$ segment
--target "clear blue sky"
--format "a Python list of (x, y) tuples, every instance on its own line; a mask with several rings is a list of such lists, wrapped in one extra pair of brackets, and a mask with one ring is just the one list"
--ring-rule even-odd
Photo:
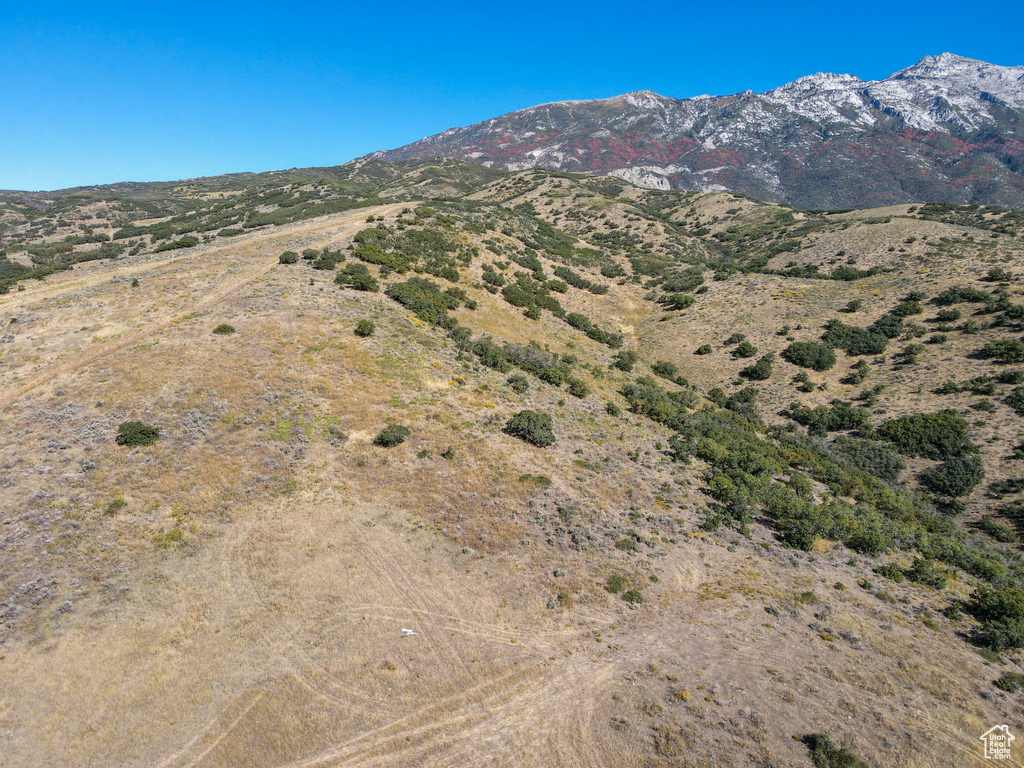
[(1024, 64), (1024, 12), (1020, 0), (982, 4), (865, 2), (859, 4), (734, 2), (720, 6), (674, 2), (494, 3), (190, 2), (9, 2), (0, 3), (0, 189), (48, 189), (125, 180), (166, 180), (229, 172), (339, 164), (376, 149), (395, 147), (439, 131), (548, 101), (606, 97), (645, 88), (673, 97), (767, 90), (806, 74), (829, 70), (877, 80), (924, 57), (946, 51), (1003, 65)]

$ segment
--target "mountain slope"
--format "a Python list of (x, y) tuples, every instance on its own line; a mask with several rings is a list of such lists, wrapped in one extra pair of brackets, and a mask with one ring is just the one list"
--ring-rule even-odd
[(537, 167), (570, 172), (612, 174), (649, 188), (710, 191), (733, 190), (761, 199), (787, 202), (806, 208), (868, 207), (890, 204), (942, 200), (1024, 207), (1024, 67), (1003, 67), (947, 54), (925, 59), (881, 81), (863, 81), (850, 75), (816, 74), (767, 92), (678, 100), (643, 91), (607, 99), (545, 104), (465, 127), (451, 129), (401, 148), (374, 153), (375, 157), (391, 160), (433, 156), (453, 157), (509, 170)]
[[(1009, 688), (1024, 669), (1024, 610), (1013, 616), (1022, 578), (1024, 399), (1021, 211), (935, 204), (822, 214), (740, 197), (641, 189), (621, 180), (534, 170), (507, 172), (456, 162), (365, 160), (337, 168), (0, 197), (0, 465), (0, 719), (4, 766), (583, 766), (811, 765), (803, 737), (825, 732), (874, 766), (985, 766), (978, 737), (994, 723), (1016, 723), (1020, 699)], [(160, 429), (152, 445), (121, 445), (118, 426), (135, 420)]]

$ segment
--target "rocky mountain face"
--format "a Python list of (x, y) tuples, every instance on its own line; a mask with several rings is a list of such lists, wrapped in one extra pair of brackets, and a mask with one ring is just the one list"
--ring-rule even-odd
[(807, 208), (863, 207), (936, 200), (1024, 207), (1024, 66), (1004, 67), (947, 54), (927, 58), (885, 79), (867, 82), (850, 75), (814, 74), (765, 93), (674, 99), (643, 90), (608, 99), (548, 103), (461, 128), (454, 128), (397, 149), (374, 154), (389, 161), (431, 156), (454, 157), (509, 171), (537, 167), (560, 171), (612, 175), (654, 189), (742, 192), (759, 199), (785, 202)]

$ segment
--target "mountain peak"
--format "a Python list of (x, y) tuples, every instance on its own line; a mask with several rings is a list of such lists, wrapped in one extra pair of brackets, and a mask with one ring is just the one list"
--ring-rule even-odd
[[(1024, 67), (999, 66), (946, 52), (926, 58), (882, 80), (864, 81), (854, 75), (818, 72), (759, 95), (748, 90), (727, 96), (676, 99), (643, 89), (609, 98), (541, 105), (438, 135), (379, 155), (390, 160), (430, 156), (455, 157), (513, 171), (533, 167), (576, 173), (613, 174), (651, 188), (741, 192), (760, 199), (782, 201), (810, 208), (858, 207), (933, 200), (1024, 206), (1024, 173), (1020, 168), (1019, 126), (1024, 124)], [(935, 134), (948, 134), (957, 140), (946, 142)]]

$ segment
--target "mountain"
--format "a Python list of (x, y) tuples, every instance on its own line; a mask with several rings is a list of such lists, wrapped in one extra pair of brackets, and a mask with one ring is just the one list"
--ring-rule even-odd
[(392, 160), (434, 156), (453, 157), (509, 171), (537, 167), (566, 172), (613, 175), (653, 189), (743, 192), (757, 199), (788, 203), (807, 208), (830, 209), (934, 201), (1024, 206), (1024, 66), (1002, 67), (945, 53), (929, 57), (881, 81), (865, 81), (850, 75), (814, 74), (760, 95), (749, 91), (729, 96), (672, 99), (645, 90), (607, 99), (559, 102), (533, 107), (462, 128), (454, 128), (400, 148), (374, 153), (375, 157)]

